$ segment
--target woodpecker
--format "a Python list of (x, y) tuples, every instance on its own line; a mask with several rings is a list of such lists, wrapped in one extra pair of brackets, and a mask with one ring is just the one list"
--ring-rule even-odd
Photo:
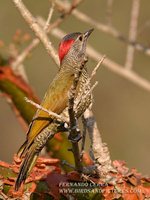
[[(58, 53), (60, 62), (60, 67), (58, 72), (49, 87), (42, 101), (41, 106), (46, 109), (54, 112), (58, 114), (63, 114), (67, 108), (68, 102), (68, 94), (74, 81), (75, 75), (86, 60), (86, 48), (87, 40), (91, 33), (92, 33), (93, 29), (91, 29), (83, 33), (77, 32), (66, 35), (61, 41), (59, 45)], [(18, 152), (18, 157), (23, 158), (16, 181), (15, 186), (15, 190), (19, 189), (22, 183), (24, 183), (27, 177), (31, 171), (35, 164), (39, 154), (42, 149), (45, 145), (48, 139), (52, 138), (54, 134), (58, 132), (58, 123), (56, 123), (53, 116), (49, 116), (48, 113), (38, 109), (34, 116), (32, 121), (29, 126), (27, 134), (26, 140), (20, 148)], [(81, 95), (82, 95), (83, 89), (88, 79), (88, 75), (86, 67), (84, 67), (81, 73), (78, 84), (76, 93), (76, 98)], [(77, 105), (76, 117), (79, 118), (88, 107), (92, 100), (91, 94), (87, 95), (85, 100)], [(91, 89), (87, 85), (86, 90)]]

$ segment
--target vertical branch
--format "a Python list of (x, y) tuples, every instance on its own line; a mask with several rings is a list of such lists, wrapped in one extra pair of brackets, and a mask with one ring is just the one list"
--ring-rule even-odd
[[(129, 41), (135, 42), (136, 41), (137, 33), (138, 20), (139, 14), (140, 4), (140, 0), (132, 0), (131, 18), (130, 22), (129, 35)], [(130, 45), (128, 45), (127, 50), (126, 61), (125, 65), (126, 69), (131, 69), (133, 65), (134, 57), (134, 53), (135, 49), (134, 46)]]
[(87, 130), (88, 130), (91, 142), (91, 147), (92, 159), (96, 160), (95, 161), (96, 167), (97, 167), (97, 171), (100, 176), (102, 175), (102, 176), (106, 174), (112, 169), (110, 156), (108, 148), (102, 141), (101, 135), (98, 129), (97, 124), (93, 115), (92, 111), (89, 109), (87, 109), (84, 114), (84, 116), (86, 124)]
[(69, 103), (68, 110), (70, 121), (70, 134), (68, 138), (69, 139), (71, 140), (72, 146), (72, 151), (74, 156), (75, 164), (77, 171), (82, 172), (83, 167), (82, 167), (80, 154), (78, 142), (79, 141), (81, 137), (79, 131), (77, 129), (77, 122), (75, 117), (74, 106), (74, 98), (77, 85), (76, 87), (76, 85), (77, 81), (75, 80), (72, 88), (71, 89), (69, 96)]
[(75, 164), (77, 171), (81, 172), (83, 171), (83, 167), (81, 161), (81, 156), (80, 154), (78, 142), (81, 138), (80, 131), (78, 130), (76, 116), (75, 118), (74, 104), (76, 91), (78, 82), (81, 75), (82, 71), (83, 68), (85, 63), (83, 63), (79, 69), (79, 71), (74, 74), (75, 77), (69, 94), (68, 111), (70, 124), (70, 128), (69, 132), (70, 132), (68, 139), (71, 140), (72, 146), (72, 151), (74, 155)]

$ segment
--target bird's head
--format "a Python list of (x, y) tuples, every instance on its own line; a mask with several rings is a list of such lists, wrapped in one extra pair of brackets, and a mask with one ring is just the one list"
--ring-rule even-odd
[(77, 32), (73, 33), (71, 33), (65, 36), (61, 41), (59, 45), (59, 50), (58, 50), (60, 62), (62, 65), (65, 61), (69, 62), (73, 62), (73, 64), (77, 62), (80, 62), (81, 59), (85, 57), (86, 50), (86, 46), (87, 40), (90, 35), (94, 29), (90, 29), (84, 33)]

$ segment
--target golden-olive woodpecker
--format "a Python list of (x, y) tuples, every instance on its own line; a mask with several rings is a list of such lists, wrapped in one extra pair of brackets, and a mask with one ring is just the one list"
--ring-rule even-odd
[[(44, 108), (54, 112), (58, 114), (63, 114), (64, 113), (68, 103), (68, 94), (75, 78), (75, 74), (79, 71), (85, 60), (86, 56), (86, 46), (87, 40), (93, 29), (90, 29), (84, 33), (74, 32), (76, 33), (71, 33), (67, 35), (61, 40), (58, 51), (59, 55), (60, 63), (60, 68), (54, 79), (50, 85), (42, 101), (41, 106)], [(18, 156), (22, 158), (23, 156), (23, 159), (17, 179), (15, 185), (15, 189), (18, 190), (20, 186), (26, 179), (35, 164), (37, 157), (49, 138), (53, 137), (54, 134), (58, 132), (58, 124), (55, 120), (53, 116), (49, 116), (48, 113), (38, 109), (29, 127), (26, 140), (20, 148), (18, 152)], [(82, 94), (84, 86), (88, 78), (86, 67), (84, 67), (80, 76), (77, 88), (76, 94), (76, 98)], [(92, 99), (90, 94), (88, 94), (83, 102), (79, 103), (76, 109), (76, 118), (80, 117), (90, 104)], [(86, 90), (89, 90), (89, 86), (87, 86)]]

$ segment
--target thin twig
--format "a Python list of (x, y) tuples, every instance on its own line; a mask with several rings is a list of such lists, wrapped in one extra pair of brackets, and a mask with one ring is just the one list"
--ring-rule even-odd
[[(58, 1), (58, 0), (54, 3), (56, 4), (56, 8), (64, 14), (67, 13), (72, 12), (72, 10), (73, 10), (84, 0), (72, 0), (72, 2), (70, 5), (69, 1), (64, 1), (66, 2)], [(52, 1), (54, 0), (49, 0)]]
[(89, 81), (90, 82), (95, 75), (96, 75), (97, 71), (103, 62), (106, 57), (106, 55), (103, 55), (102, 57), (98, 62), (96, 66), (93, 70), (90, 76)]
[[(95, 75), (100, 66), (105, 58), (105, 54), (99, 61), (98, 63), (92, 72), (89, 78), (88, 78), (86, 83), (84, 84), (83, 89), (80, 95), (77, 100), (77, 102), (78, 102), (76, 107), (78, 107), (81, 101), (82, 103), (90, 93), (91, 95), (92, 93), (92, 92), (96, 86), (97, 86), (98, 82), (95, 82), (95, 83), (91, 88), (90, 83), (92, 79)], [(91, 89), (87, 91), (89, 92), (86, 91), (89, 86), (90, 88)]]
[[(49, 32), (54, 28), (59, 26), (67, 17), (71, 15), (73, 11), (83, 0), (73, 0), (71, 4), (69, 2), (69, 5), (66, 1), (65, 4), (66, 5), (68, 6), (64, 8), (66, 9), (63, 9), (63, 14), (57, 19), (49, 26), (48, 31)], [(61, 9), (63, 4), (64, 6), (64, 2), (61, 2)], [(57, 1), (55, 1), (55, 3), (58, 7)], [(52, 1), (54, 0), (50, 0)], [(41, 20), (41, 17), (40, 18)]]
[(50, 8), (47, 20), (45, 24), (44, 31), (47, 32), (49, 27), (52, 16), (54, 11), (55, 1), (52, 1), (52, 6)]
[[(12, 62), (12, 66), (15, 70), (19, 65), (20, 67), (20, 65), (26, 58), (29, 54), (40, 42), (41, 41), (37, 38), (34, 38), (30, 44), (23, 50), (21, 54), (17, 56), (16, 60)], [(54, 7), (54, 3), (52, 3), (52, 7), (50, 9), (47, 21), (46, 22), (43, 29), (44, 29), (44, 30), (46, 33), (49, 26), (50, 21), (53, 13)]]
[[(143, 78), (135, 72), (131, 70), (127, 70), (123, 67), (125, 66), (120, 65), (109, 58), (107, 57), (108, 58), (103, 61), (103, 65), (111, 71), (120, 76), (125, 78), (141, 88), (146, 90), (150, 92), (150, 81), (147, 80)], [(102, 54), (92, 47), (93, 46), (88, 45), (87, 48), (87, 54), (94, 60), (98, 62), (100, 57), (102, 57)], [(66, 33), (60, 29), (58, 28), (56, 28), (52, 30), (51, 34), (58, 38), (62, 38)]]
[(38, 24), (36, 20), (32, 15), (27, 8), (23, 3), (21, 0), (12, 0), (16, 7), (19, 11), (22, 16), (25, 20), (29, 26), (34, 32), (37, 37), (38, 37), (43, 44), (48, 53), (52, 58), (57, 65), (59, 65), (59, 61), (58, 56), (54, 50), (54, 48), (47, 35), (46, 34)]
[(91, 94), (92, 96), (92, 93), (95, 88), (98, 84), (98, 81), (97, 81), (90, 87), (91, 88), (87, 91), (83, 89), (84, 90), (82, 94), (82, 96), (81, 94), (79, 98), (78, 99), (78, 103), (76, 107), (78, 108), (81, 102), (85, 101), (88, 95)]
[[(129, 40), (133, 42), (134, 43), (136, 41), (137, 33), (138, 20), (140, 7), (140, 0), (132, 0), (131, 18), (130, 22), (129, 35)], [(125, 65), (126, 69), (130, 69), (129, 70), (133, 67), (134, 55), (135, 48), (131, 45), (128, 45), (127, 50), (126, 61)]]
[[(149, 46), (144, 46), (144, 45), (137, 42), (138, 41), (134, 42), (127, 39), (122, 33), (118, 31), (115, 27), (106, 25), (107, 24), (100, 23), (100, 22), (95, 20), (88, 15), (83, 12), (79, 11), (80, 10), (77, 9), (73, 10), (72, 15), (74, 16), (81, 21), (90, 25), (98, 30), (103, 32), (109, 34), (115, 38), (118, 39), (123, 42), (129, 44), (135, 48), (135, 49), (144, 53), (149, 56), (150, 56), (150, 50)], [(63, 1), (57, 0), (57, 1), (56, 7), (59, 11), (64, 12), (65, 12), (66, 9), (68, 9), (69, 3), (65, 2), (65, 4), (61, 2)]]
[[(89, 85), (93, 77), (96, 75), (97, 71), (103, 62), (106, 57), (104, 54), (102, 57), (98, 62), (96, 66), (93, 70), (91, 74), (84, 87), (85, 88)], [(82, 93), (81, 98), (83, 95)], [(83, 90), (84, 92), (84, 89)]]
[(9, 200), (10, 198), (5, 194), (1, 191), (0, 192), (0, 200), (2, 197), (2, 200)]
[[(40, 42), (41, 41), (37, 38), (34, 38), (30, 44), (23, 50), (21, 54), (17, 56), (16, 60), (12, 62), (12, 66), (14, 70), (15, 69), (19, 66), (20, 66), (21, 62), (22, 64), (23, 62), (29, 54)], [(43, 28), (45, 32), (48, 32), (48, 30), (51, 18), (52, 18), (52, 15), (54, 11), (54, 4), (55, 6), (54, 2), (52, 2), (52, 6), (50, 8), (47, 20), (45, 23), (44, 27), (43, 25), (44, 28)]]
[[(40, 23), (40, 24), (43, 28), (44, 30), (45, 28), (46, 33), (48, 33), (54, 28), (60, 25), (66, 18), (68, 16), (72, 13), (73, 9), (75, 9), (79, 4), (80, 3), (83, 1), (81, 0), (80, 1), (72, 2), (72, 5), (71, 3), (68, 10), (67, 10), (63, 13), (63, 17), (60, 17), (54, 21), (54, 22), (50, 24), (51, 18), (54, 10), (54, 6), (56, 2), (57, 1), (52, 1), (52, 8), (51, 6), (50, 10), (47, 21), (46, 23), (45, 20), (40, 17), (37, 17), (38, 23)], [(40, 42), (41, 41), (37, 38), (34, 38), (31, 43), (30, 43), (28, 47), (25, 48), (22, 52), (12, 64), (14, 68), (15, 68), (21, 64), (25, 60), (28, 55), (33, 49), (37, 47)], [(55, 52), (56, 52), (55, 48), (54, 51)], [(52, 54), (51, 56), (53, 56)]]
[(98, 81), (96, 81), (91, 87), (89, 91), (85, 94), (81, 100), (82, 102), (85, 98), (86, 99), (87, 96), (92, 93), (92, 92), (98, 84)]
[(25, 100), (26, 102), (31, 104), (36, 107), (36, 108), (41, 110), (47, 113), (51, 116), (52, 116), (57, 119), (62, 121), (68, 123), (68, 122), (67, 118), (62, 117), (62, 116), (55, 113), (51, 111), (46, 109), (40, 105), (31, 100), (26, 97), (25, 96)]
[[(23, 64), (21, 62), (20, 64), (16, 66), (17, 65), (13, 65), (14, 61), (13, 63), (12, 61), (11, 66), (15, 74), (20, 76), (22, 77), (24, 81), (28, 83), (28, 78)], [(9, 47), (9, 48), (10, 57), (11, 55), (14, 60), (18, 60), (19, 54), (18, 50), (14, 44), (11, 44)]]
[(39, 44), (40, 40), (38, 38), (34, 38), (36, 39), (33, 39), (31, 43), (20, 53), (21, 54), (17, 56), (16, 60), (13, 61), (12, 64), (11, 64), (14, 70), (17, 68), (20, 68), (21, 63), (23, 63), (23, 62), (29, 54), (31, 51), (32, 50)]
[(82, 174), (82, 176), (85, 180), (91, 182), (94, 186), (95, 184), (95, 182), (94, 181), (90, 179), (90, 177), (85, 174)]
[(77, 9), (73, 11), (72, 14), (73, 15), (78, 19), (81, 21), (90, 25), (96, 29), (110, 35), (124, 43), (129, 44), (132, 46), (137, 50), (147, 55), (148, 56), (150, 56), (150, 50), (149, 46), (145, 46), (144, 44), (139, 43), (136, 41), (132, 42), (134, 41), (130, 40), (124, 36), (124, 34), (118, 31), (115, 27), (106, 25), (95, 20), (88, 15), (86, 15), (86, 14), (82, 12)]

